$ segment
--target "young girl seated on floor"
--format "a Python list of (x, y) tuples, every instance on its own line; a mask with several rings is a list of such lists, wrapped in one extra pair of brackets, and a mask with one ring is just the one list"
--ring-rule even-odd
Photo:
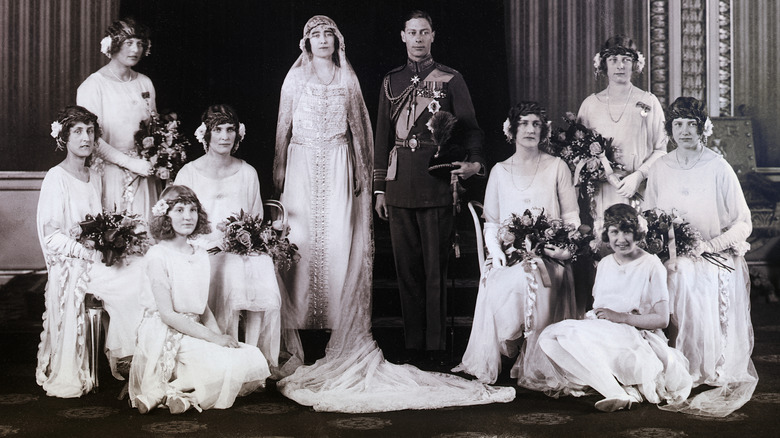
[(198, 410), (214, 408), (221, 409), (230, 408), (237, 395), (247, 394), (264, 385), (266, 379), (270, 374), (266, 359), (257, 347), (238, 343), (232, 336), (221, 333), (207, 304), (209, 289), (209, 258), (205, 249), (196, 249), (187, 240), (193, 237), (210, 231), (207, 215), (193, 191), (185, 186), (174, 185), (165, 189), (154, 208), (150, 226), (152, 234), (159, 242), (146, 254), (147, 274), (153, 296), (141, 297), (146, 310), (138, 332), (138, 340), (131, 370), (129, 391), (133, 406), (143, 413), (162, 405), (175, 414), (184, 412), (191, 406)]
[(550, 391), (578, 396), (584, 394), (585, 387), (593, 388), (606, 398), (594, 404), (597, 409), (607, 412), (630, 408), (644, 399), (655, 404), (665, 401), (672, 404), (684, 401), (690, 393), (692, 380), (687, 370), (687, 360), (680, 352), (668, 346), (668, 342), (662, 331), (669, 323), (669, 298), (665, 268), (659, 259), (636, 246), (646, 233), (646, 225), (633, 208), (625, 204), (616, 204), (605, 210), (603, 239), (615, 253), (603, 258), (598, 266), (593, 292), (594, 304), (584, 320), (567, 320), (549, 326), (540, 334), (539, 345), (561, 373), (548, 379)]

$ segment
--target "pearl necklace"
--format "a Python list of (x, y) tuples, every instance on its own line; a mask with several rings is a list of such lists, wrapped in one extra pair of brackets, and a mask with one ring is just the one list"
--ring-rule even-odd
[(108, 69), (117, 80), (121, 83), (127, 83), (133, 80), (134, 78), (132, 73), (131, 71), (130, 77), (126, 80), (121, 79), (114, 71), (109, 65)]
[(541, 152), (538, 152), (536, 166), (531, 180), (529, 184), (522, 188), (518, 188), (515, 182), (514, 169), (514, 157), (512, 157), (511, 162), (510, 169), (510, 173), (513, 185), (517, 191), (524, 191), (532, 186), (535, 179), (536, 174), (537, 174), (541, 157)]
[[(682, 163), (680, 163), (679, 158), (679, 150), (678, 148), (676, 155), (675, 153), (675, 158), (679, 168), (682, 170), (689, 170), (693, 168), (699, 161), (703, 155), (704, 150), (704, 146), (702, 145), (699, 153), (695, 161), (688, 167), (683, 167)], [(686, 163), (687, 165), (687, 160)]]
[(607, 93), (607, 104), (609, 116), (614, 123), (618, 123), (622, 118), (626, 110), (632, 94), (633, 90), (633, 86), (631, 86), (628, 96), (626, 99), (623, 109), (620, 114), (618, 118), (616, 119), (612, 116), (610, 104), (609, 86), (608, 84)]
[(314, 67), (315, 74), (321, 84), (327, 86), (331, 84), (334, 80), (335, 79), (336, 69), (335, 65), (331, 65), (332, 67), (332, 74), (330, 79), (327, 83), (322, 80), (316, 67)]

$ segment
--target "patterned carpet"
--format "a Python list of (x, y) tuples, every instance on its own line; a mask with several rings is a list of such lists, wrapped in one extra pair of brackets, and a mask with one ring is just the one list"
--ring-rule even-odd
[[(104, 358), (100, 366), (101, 385), (98, 392), (75, 399), (48, 398), (34, 382), (35, 355), (40, 327), (41, 296), (41, 276), (28, 276), (14, 281), (0, 290), (0, 437), (80, 436), (85, 437), (165, 436), (220, 437), (508, 437), (768, 437), (780, 436), (780, 306), (757, 300), (753, 310), (756, 344), (753, 357), (760, 379), (756, 393), (745, 407), (725, 419), (708, 419), (661, 411), (652, 405), (644, 404), (632, 410), (608, 414), (597, 412), (592, 405), (599, 397), (551, 399), (542, 394), (518, 389), (518, 396), (513, 403), (443, 409), (432, 411), (408, 411), (360, 415), (319, 413), (290, 401), (279, 394), (271, 384), (266, 390), (239, 399), (231, 410), (191, 411), (176, 417), (161, 409), (144, 416), (128, 407), (127, 400), (117, 400), (124, 383), (112, 378)], [(402, 331), (394, 326), (374, 329), (374, 335), (388, 358), (393, 359), (400, 351)], [(454, 333), (456, 356), (461, 353), (468, 336), (468, 327), (456, 327)], [(502, 385), (513, 385), (505, 371), (498, 382)]]

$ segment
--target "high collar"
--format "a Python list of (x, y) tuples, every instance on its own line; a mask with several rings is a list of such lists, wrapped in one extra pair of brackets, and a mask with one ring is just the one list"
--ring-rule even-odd
[(407, 67), (415, 73), (419, 73), (423, 71), (428, 69), (434, 65), (434, 61), (430, 53), (420, 61), (414, 61), (408, 58), (407, 61)]

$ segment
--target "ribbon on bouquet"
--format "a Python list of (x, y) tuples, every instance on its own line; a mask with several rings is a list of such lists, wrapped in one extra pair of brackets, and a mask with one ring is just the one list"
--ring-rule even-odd
[(676, 266), (677, 255), (676, 252), (676, 245), (674, 231), (674, 227), (670, 225), (668, 232), (668, 240), (669, 262), (674, 266)]
[(534, 332), (535, 317), (535, 306), (539, 285), (535, 274), (538, 272), (544, 286), (551, 287), (551, 280), (545, 264), (542, 259), (538, 257), (531, 258), (523, 260), (523, 264), (526, 280), (526, 292), (524, 310), (524, 336), (527, 337)]
[(600, 162), (604, 169), (607, 181), (614, 186), (618, 185), (610, 179), (610, 176), (615, 173), (612, 167), (604, 152), (603, 152), (596, 157), (592, 157), (581, 161), (576, 165), (574, 173), (574, 178), (575, 184), (579, 181), (580, 173), (583, 167), (590, 163), (592, 163), (596, 161)]

